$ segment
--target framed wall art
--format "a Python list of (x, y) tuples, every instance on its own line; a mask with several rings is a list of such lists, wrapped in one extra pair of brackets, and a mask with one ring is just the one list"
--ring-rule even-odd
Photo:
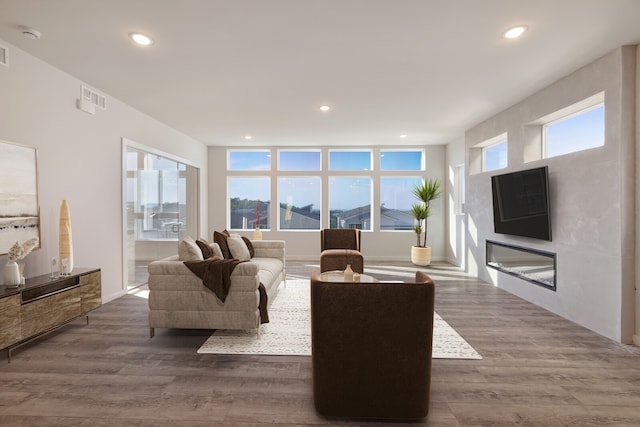
[[(36, 236), (40, 242), (40, 230), (37, 176), (37, 152), (36, 148), (0, 140), (0, 254), (6, 254), (15, 242), (21, 243)], [(42, 246), (38, 242), (38, 247)]]

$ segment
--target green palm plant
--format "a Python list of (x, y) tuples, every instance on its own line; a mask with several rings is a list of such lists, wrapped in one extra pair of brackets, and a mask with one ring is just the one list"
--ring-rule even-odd
[[(427, 220), (431, 213), (430, 210), (430, 202), (435, 199), (441, 196), (442, 192), (441, 187), (441, 182), (437, 179), (429, 179), (420, 184), (415, 186), (412, 192), (415, 197), (419, 200), (419, 203), (413, 204), (410, 212), (417, 222), (413, 229), (416, 234), (417, 242), (417, 246), (422, 247), (426, 247), (427, 237)], [(421, 242), (421, 235), (423, 233), (423, 239)]]

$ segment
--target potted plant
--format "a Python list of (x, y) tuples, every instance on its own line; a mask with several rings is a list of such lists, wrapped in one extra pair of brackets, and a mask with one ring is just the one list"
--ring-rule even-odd
[(438, 179), (430, 179), (414, 187), (413, 194), (420, 202), (413, 204), (410, 212), (417, 222), (413, 229), (416, 234), (416, 245), (411, 248), (411, 260), (413, 264), (422, 266), (431, 264), (431, 249), (427, 244), (427, 222), (428, 218), (431, 214), (430, 207), (430, 202), (438, 197), (442, 194), (441, 183)]

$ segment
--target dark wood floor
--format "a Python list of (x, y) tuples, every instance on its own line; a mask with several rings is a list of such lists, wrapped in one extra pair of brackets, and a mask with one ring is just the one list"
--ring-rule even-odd
[[(291, 425), (384, 425), (380, 423), (329, 419), (318, 416), (314, 411), (311, 392), (311, 366), (309, 357), (279, 356), (198, 355), (196, 351), (211, 331), (157, 330), (155, 338), (149, 339), (146, 292), (141, 290), (106, 304), (92, 313), (89, 326), (78, 320), (45, 337), (15, 350), (12, 363), (0, 360), (0, 426), (119, 426), (220, 425), (251, 426), (268, 424)], [(482, 360), (433, 360), (431, 412), (425, 422), (414, 425), (449, 426), (640, 426), (640, 349), (618, 344), (489, 285), (467, 277), (456, 269), (445, 265), (435, 265), (425, 270), (437, 280), (436, 311), (484, 356)], [(410, 264), (395, 263), (368, 267), (367, 272), (380, 278), (402, 280), (412, 276), (414, 269)], [(288, 277), (307, 277), (313, 265), (300, 262), (288, 262)]]

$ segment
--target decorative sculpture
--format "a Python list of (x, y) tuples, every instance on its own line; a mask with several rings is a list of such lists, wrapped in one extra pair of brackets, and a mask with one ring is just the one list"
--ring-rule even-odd
[(61, 265), (65, 265), (64, 260), (66, 260), (66, 271), (61, 271), (61, 274), (70, 274), (73, 269), (73, 255), (72, 234), (70, 214), (69, 206), (66, 200), (63, 200), (60, 209), (59, 232), (59, 257)]

